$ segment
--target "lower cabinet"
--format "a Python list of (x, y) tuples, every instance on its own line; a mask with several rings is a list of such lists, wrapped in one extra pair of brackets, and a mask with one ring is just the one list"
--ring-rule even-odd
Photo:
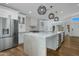
[(19, 39), (19, 44), (23, 44), (24, 42), (24, 33), (19, 33), (19, 37), (18, 35)]
[(29, 35), (25, 35), (27, 36), (24, 38), (24, 51), (27, 55), (32, 56), (45, 56), (46, 54), (46, 48), (45, 39), (38, 37)]
[(46, 43), (47, 48), (55, 50), (59, 47), (60, 47), (63, 41), (64, 41), (63, 38), (63, 32), (61, 33), (47, 38)]
[(48, 37), (46, 41), (46, 44), (47, 48), (55, 50), (59, 47), (59, 36), (57, 35), (53, 35), (55, 36)]
[(59, 34), (58, 44), (59, 48), (64, 40), (64, 32), (63, 32)]

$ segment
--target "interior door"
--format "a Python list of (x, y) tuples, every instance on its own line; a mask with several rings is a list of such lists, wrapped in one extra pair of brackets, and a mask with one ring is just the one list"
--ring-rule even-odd
[(24, 52), (28, 55), (32, 55), (32, 39), (31, 41), (32, 37), (31, 37), (28, 35), (27, 35), (24, 40)]

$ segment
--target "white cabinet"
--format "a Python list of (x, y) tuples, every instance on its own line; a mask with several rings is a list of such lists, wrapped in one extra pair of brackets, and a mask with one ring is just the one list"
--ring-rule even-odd
[(37, 19), (35, 18), (31, 18), (31, 26), (37, 26)]
[(18, 26), (19, 30), (19, 37), (18, 35), (19, 39), (19, 44), (20, 44), (24, 43), (23, 38), (24, 40), (24, 34), (26, 31), (26, 26), (27, 28), (26, 23), (26, 15), (20, 14), (19, 14), (18, 18), (19, 22)]
[[(60, 34), (63, 32), (52, 33), (41, 32), (37, 33), (26, 33), (24, 37), (24, 51), (27, 55), (34, 56), (46, 56), (47, 52), (46, 51), (47, 48), (55, 50), (61, 45), (61, 37), (59, 37), (59, 33)], [(60, 39), (59, 40), (59, 38), (60, 38)]]
[(35, 18), (31, 18), (30, 25), (30, 30), (33, 31), (37, 31), (38, 29), (38, 19)]
[(45, 42), (46, 44), (45, 39), (38, 37), (37, 37), (26, 35), (24, 39), (24, 51), (27, 55), (32, 56), (45, 56), (46, 54), (46, 47)]
[(24, 42), (24, 53), (25, 51), (27, 55), (33, 55), (31, 54), (32, 52), (32, 39), (31, 41), (32, 38), (28, 36), (29, 37), (25, 37)]
[(11, 19), (19, 20), (18, 19), (18, 12), (15, 12), (11, 14)]
[(19, 34), (18, 38), (19, 36), (19, 44), (23, 44), (24, 42), (24, 33), (17, 33)]
[(18, 11), (12, 9), (2, 6), (0, 6), (0, 17), (3, 17), (8, 18), (9, 16), (10, 15), (11, 15), (11, 19), (16, 19), (17, 21), (18, 17)]
[(46, 43), (47, 48), (55, 50), (59, 47), (59, 38), (58, 34), (47, 38), (46, 42), (47, 44)]
[(31, 22), (31, 18), (27, 15), (26, 18), (26, 32), (29, 32), (31, 30), (30, 26)]
[(25, 32), (26, 31), (26, 27), (25, 24), (19, 24), (18, 29), (19, 27), (19, 32)]
[(21, 15), (18, 16), (19, 24), (19, 32), (26, 32), (26, 15), (19, 14)]

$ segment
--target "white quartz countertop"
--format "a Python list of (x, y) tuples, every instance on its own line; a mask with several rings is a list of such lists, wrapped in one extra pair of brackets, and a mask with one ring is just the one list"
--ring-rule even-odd
[(25, 33), (25, 36), (28, 35), (40, 37), (47, 37), (56, 35), (62, 33), (64, 31), (61, 31), (57, 32), (34, 32), (36, 33), (32, 32)]

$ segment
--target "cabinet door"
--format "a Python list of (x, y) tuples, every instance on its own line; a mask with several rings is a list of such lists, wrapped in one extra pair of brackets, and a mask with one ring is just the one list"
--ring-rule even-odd
[(19, 44), (25, 43), (24, 42), (24, 40), (23, 42), (24, 38), (24, 33), (19, 33)]
[(31, 54), (33, 56), (46, 56), (46, 42), (44, 38), (37, 37), (35, 36), (31, 36), (31, 45), (32, 43)]
[(46, 47), (45, 40), (42, 38), (29, 35), (26, 35), (25, 39), (24, 40), (24, 49), (25, 53), (31, 56), (45, 56), (46, 54)]
[(37, 26), (37, 19), (33, 18), (31, 18), (31, 26)]
[(27, 35), (26, 35), (24, 39), (24, 52), (28, 55), (32, 55), (32, 41), (31, 38), (32, 40), (31, 36)]
[(31, 17), (27, 16), (26, 19), (26, 32), (28, 32), (32, 29), (30, 27), (31, 25)]

